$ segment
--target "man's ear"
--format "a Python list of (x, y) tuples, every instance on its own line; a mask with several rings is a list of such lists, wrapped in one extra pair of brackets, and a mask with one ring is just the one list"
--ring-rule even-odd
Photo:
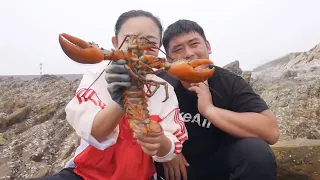
[(208, 50), (208, 53), (211, 54), (212, 53), (211, 48), (211, 46), (208, 40), (206, 40), (206, 46)]
[(112, 38), (112, 43), (115, 49), (119, 48), (118, 47), (118, 43), (117, 38), (118, 37), (114, 36)]

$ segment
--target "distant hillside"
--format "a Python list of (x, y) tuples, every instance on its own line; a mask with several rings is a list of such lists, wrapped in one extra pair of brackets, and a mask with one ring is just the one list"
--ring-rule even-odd
[(320, 43), (312, 48), (308, 51), (304, 52), (300, 52), (290, 53), (275, 60), (269, 62), (257, 67), (257, 68), (253, 69), (251, 76), (252, 78), (262, 80), (270, 80), (286, 78), (302, 79), (305, 78), (319, 78), (320, 62)]
[(290, 53), (288, 54), (271, 61), (268, 62), (253, 69), (253, 71), (259, 71), (263, 70), (267, 68), (274, 67), (278, 65), (283, 65), (287, 64), (290, 60), (291, 59), (292, 59), (299, 55), (302, 52), (297, 52), (295, 53)]

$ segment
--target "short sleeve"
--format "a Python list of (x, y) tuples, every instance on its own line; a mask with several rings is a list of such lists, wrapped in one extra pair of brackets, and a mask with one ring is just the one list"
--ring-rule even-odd
[(269, 109), (268, 105), (266, 103), (259, 95), (255, 93), (251, 86), (241, 77), (238, 76), (234, 81), (232, 86), (232, 90), (231, 97), (232, 95), (231, 102), (231, 106), (233, 111), (238, 112), (254, 112), (259, 113), (268, 109)]

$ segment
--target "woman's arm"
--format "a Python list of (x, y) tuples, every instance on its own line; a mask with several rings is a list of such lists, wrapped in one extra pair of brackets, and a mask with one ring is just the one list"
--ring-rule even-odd
[[(113, 101), (107, 89), (108, 85), (103, 75), (99, 77), (100, 74), (103, 70), (104, 66), (101, 66), (101, 68), (97, 70), (92, 70), (85, 73), (80, 83), (75, 96), (67, 105), (65, 109), (66, 110), (67, 120), (71, 126), (75, 129), (76, 133), (84, 140), (90, 144), (101, 150), (102, 150), (112, 145), (116, 142), (119, 132), (118, 124), (124, 115), (124, 111)], [(91, 83), (95, 81), (94, 85)]]
[(116, 103), (112, 103), (106, 108), (105, 108), (98, 112), (93, 121), (93, 124), (91, 134), (95, 139), (99, 142), (105, 141), (110, 134), (112, 133), (119, 123), (125, 114), (125, 113)]

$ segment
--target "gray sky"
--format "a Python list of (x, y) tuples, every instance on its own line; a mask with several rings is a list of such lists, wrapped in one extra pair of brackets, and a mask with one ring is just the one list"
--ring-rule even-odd
[(198, 22), (204, 29), (207, 37), (211, 44), (213, 52), (211, 58), (217, 65), (222, 66), (234, 60), (239, 60), (241, 68), (245, 70), (250, 70), (261, 64), (291, 52), (300, 51), (307, 51), (320, 42), (319, 0), (195, 0), (188, 0), (180, 1), (168, 0), (156, 1), (144, 0), (134, 1), (124, 0), (120, 1), (98, 0), (11, 0), (2, 2), (0, 8), (0, 50), (1, 58), (0, 75), (20, 75), (39, 74), (39, 64), (43, 62), (43, 73), (54, 74), (64, 74), (83, 73), (88, 66), (75, 63), (68, 58), (62, 51), (58, 42), (58, 34), (64, 32), (74, 35), (88, 41), (93, 41), (106, 48), (112, 48), (111, 38), (114, 34), (114, 25), (119, 15), (125, 11), (133, 9), (141, 9), (150, 11), (160, 17), (165, 28), (176, 20), (186, 18)]

